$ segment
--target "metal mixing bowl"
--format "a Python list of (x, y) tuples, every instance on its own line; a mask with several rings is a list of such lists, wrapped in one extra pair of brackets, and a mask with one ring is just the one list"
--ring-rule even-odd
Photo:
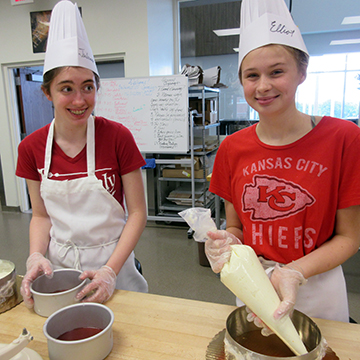
[[(95, 303), (79, 303), (62, 308), (50, 316), (46, 321), (43, 328), (44, 335), (47, 339), (49, 358), (52, 360), (74, 359), (79, 360), (102, 360), (111, 352), (113, 345), (113, 336), (112, 327), (114, 320), (114, 315), (112, 311), (104, 305)], [(69, 331), (79, 328), (88, 328), (90, 327), (104, 329), (96, 335), (80, 340), (70, 341), (58, 340), (59, 336)]]
[(260, 329), (252, 322), (248, 322), (246, 318), (248, 314), (244, 305), (233, 311), (227, 318), (225, 338), (225, 351), (227, 360), (312, 360), (321, 360), (325, 354), (324, 346), (325, 342), (322, 337), (320, 330), (314, 321), (304, 314), (296, 310), (294, 310), (292, 317), (293, 323), (299, 334), (301, 339), (309, 351), (307, 354), (298, 356), (280, 357), (264, 355), (248, 349), (242, 345), (239, 344), (235, 339), (245, 333)]
[(74, 269), (56, 269), (54, 273), (53, 277), (50, 279), (44, 275), (40, 276), (31, 284), (30, 288), (34, 301), (34, 309), (36, 313), (42, 316), (47, 317), (56, 311), (64, 307), (78, 302), (75, 298), (76, 294), (86, 285), (87, 281), (85, 280), (80, 280), (79, 277), (82, 271)]

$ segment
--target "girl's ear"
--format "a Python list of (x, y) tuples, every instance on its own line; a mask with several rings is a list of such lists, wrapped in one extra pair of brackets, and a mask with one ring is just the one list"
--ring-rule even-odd
[(301, 84), (306, 80), (307, 74), (306, 72), (302, 72), (301, 74), (299, 86)]
[(42, 86), (41, 88), (44, 94), (49, 101), (52, 101), (52, 98), (49, 92)]

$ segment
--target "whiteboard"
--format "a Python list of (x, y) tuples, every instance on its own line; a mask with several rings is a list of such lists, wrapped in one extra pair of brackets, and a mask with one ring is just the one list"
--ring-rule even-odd
[(186, 153), (189, 149), (188, 93), (188, 77), (181, 75), (172, 75), (170, 76), (159, 76), (139, 78), (128, 78), (102, 79), (95, 110), (95, 115), (104, 117), (121, 123), (131, 131), (139, 148), (142, 153)]

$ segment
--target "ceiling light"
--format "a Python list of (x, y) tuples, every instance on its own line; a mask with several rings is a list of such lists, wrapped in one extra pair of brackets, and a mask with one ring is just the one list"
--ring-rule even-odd
[(236, 52), (239, 52), (239, 48), (234, 48), (232, 49)]
[(343, 21), (342, 21), (341, 25), (352, 24), (360, 24), (360, 16), (351, 16), (347, 17), (344, 17)]
[(240, 28), (233, 28), (231, 29), (225, 29), (213, 30), (214, 33), (218, 36), (222, 36), (239, 35), (240, 33)]
[(345, 45), (354, 44), (358, 44), (360, 43), (360, 39), (345, 39), (343, 40), (334, 40), (330, 42), (330, 45)]

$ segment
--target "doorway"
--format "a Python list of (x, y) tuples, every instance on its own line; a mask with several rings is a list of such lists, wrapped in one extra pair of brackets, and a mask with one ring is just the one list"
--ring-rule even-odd
[(15, 79), (17, 99), (19, 118), (21, 135), (21, 139), (38, 129), (50, 123), (54, 116), (54, 112), (52, 104), (44, 95), (41, 89), (43, 67), (24, 67), (22, 68), (17, 68), (13, 69)]

